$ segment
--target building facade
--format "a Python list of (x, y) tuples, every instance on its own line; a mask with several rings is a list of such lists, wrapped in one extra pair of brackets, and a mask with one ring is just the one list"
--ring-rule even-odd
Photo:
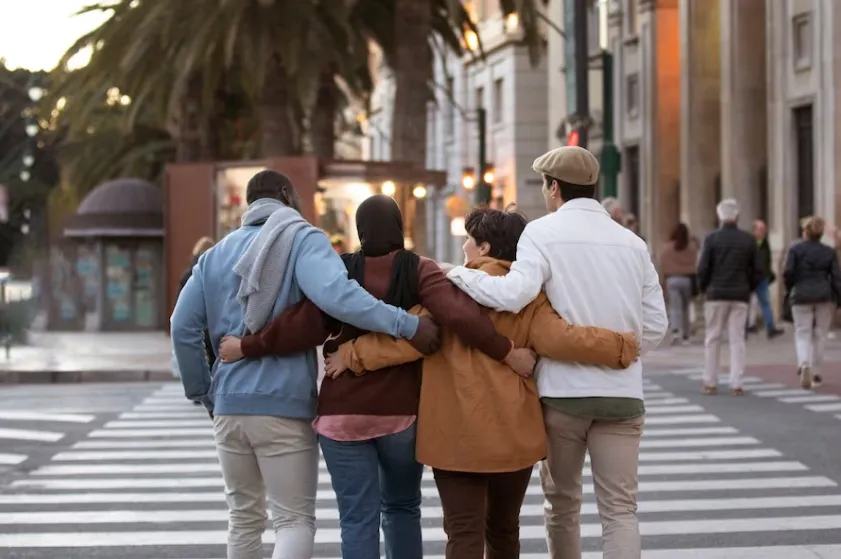
[[(743, 207), (741, 225), (748, 229), (755, 218), (767, 221), (776, 260), (798, 232), (799, 218), (818, 213), (834, 224), (841, 214), (841, 111), (836, 109), (837, 90), (841, 82), (841, 45), (832, 39), (841, 35), (841, 3), (831, 0), (593, 0), (590, 17), (590, 105), (592, 121), (588, 149), (600, 153), (605, 106), (613, 118), (613, 140), (622, 156), (617, 192), (626, 211), (638, 214), (641, 234), (650, 242), (654, 256), (678, 221), (686, 222), (699, 239), (716, 227), (715, 205), (723, 198), (734, 197)], [(503, 206), (514, 201), (531, 219), (544, 214), (539, 178), (530, 168), (535, 156), (565, 143), (568, 77), (565, 66), (565, 0), (551, 0), (544, 6), (546, 53), (538, 66), (531, 65), (515, 19), (503, 17), (497, 1), (465, 2), (477, 21), (486, 57), (445, 55), (435, 62), (435, 101), (429, 104), (428, 168), (447, 171), (448, 187), (424, 200), (428, 253), (440, 260), (458, 261), (464, 236), (453, 223), (453, 195), (471, 206), (475, 191), (463, 188), (462, 175), (479, 167), (476, 109), (483, 106), (487, 113), (487, 160), (494, 166), (493, 203)], [(612, 55), (612, 97), (603, 104), (603, 72), (598, 59), (602, 47)], [(371, 139), (370, 151), (386, 158), (388, 142), (382, 135)], [(389, 132), (387, 82), (379, 130)]]
[(639, 214), (643, 232), (654, 245), (664, 241), (677, 221), (686, 222), (699, 237), (716, 227), (715, 205), (723, 198), (736, 198), (742, 206), (742, 226), (748, 228), (754, 219), (766, 219), (777, 258), (788, 243), (797, 236), (799, 218), (818, 213), (834, 224), (839, 208), (838, 130), (841, 119), (836, 110), (836, 89), (841, 78), (841, 48), (832, 40), (841, 29), (841, 4), (828, 0), (612, 0), (609, 5), (609, 46), (614, 55), (615, 90), (614, 109), (618, 141), (623, 156), (619, 193), (622, 204)]
[[(531, 169), (534, 159), (548, 150), (563, 145), (566, 140), (566, 74), (564, 48), (564, 0), (552, 0), (546, 5), (544, 14), (547, 22), (540, 31), (546, 40), (546, 51), (538, 63), (531, 62), (516, 16), (504, 16), (497, 0), (483, 0), (478, 2), (463, 2), (477, 22), (484, 58), (471, 54), (461, 57), (451, 53), (437, 60), (435, 66), (436, 96), (429, 109), (428, 150), (428, 167), (447, 171), (449, 188), (426, 201), (428, 237), (434, 245), (431, 253), (439, 260), (456, 262), (462, 259), (461, 248), (466, 236), (458, 227), (459, 215), (447, 211), (447, 202), (459, 197), (463, 203), (450, 205), (450, 209), (470, 207), (475, 199), (475, 185), (462, 180), (466, 173), (475, 180), (480, 163), (477, 109), (482, 108), (486, 111), (486, 160), (493, 168), (492, 205), (502, 208), (513, 202), (532, 220), (547, 213), (541, 191), (542, 179)], [(594, 122), (592, 129), (590, 147), (597, 150), (600, 145), (602, 94), (600, 68), (596, 65), (590, 72), (590, 104)], [(590, 48), (592, 58), (597, 61), (602, 37), (599, 21), (600, 2), (593, 2), (591, 9)]]

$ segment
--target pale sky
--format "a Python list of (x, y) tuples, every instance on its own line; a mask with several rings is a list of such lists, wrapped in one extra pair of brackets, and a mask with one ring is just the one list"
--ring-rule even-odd
[(69, 46), (79, 37), (99, 25), (105, 18), (99, 14), (87, 14), (83, 16), (73, 16), (77, 11), (86, 5), (93, 4), (95, 0), (0, 0), (0, 58), (5, 58), (7, 66), (11, 68), (23, 67), (33, 70), (52, 70), (60, 58)]

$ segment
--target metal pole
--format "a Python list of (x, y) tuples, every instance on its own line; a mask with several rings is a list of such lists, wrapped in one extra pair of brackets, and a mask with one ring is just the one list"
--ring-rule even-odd
[(574, 32), (576, 95), (577, 107), (576, 114), (579, 124), (578, 128), (579, 134), (579, 146), (586, 148), (588, 143), (588, 126), (590, 117), (589, 100), (589, 56), (588, 33), (588, 0), (566, 0), (574, 2), (574, 14), (575, 28)]
[(479, 164), (477, 172), (477, 176), (476, 201), (477, 205), (489, 205), (491, 196), (490, 195), (491, 185), (487, 184), (484, 179), (484, 175), (488, 168), (487, 159), (486, 110), (483, 108), (477, 108), (478, 139), (478, 146)]
[(603, 143), (601, 157), (601, 171), (603, 183), (602, 193), (603, 197), (616, 197), (618, 193), (618, 175), (621, 163), (619, 153), (614, 143), (613, 108), (613, 57), (611, 53), (603, 50), (602, 57), (603, 79)]

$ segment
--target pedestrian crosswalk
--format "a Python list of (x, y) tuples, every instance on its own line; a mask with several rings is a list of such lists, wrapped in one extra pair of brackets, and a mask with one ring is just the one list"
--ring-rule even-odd
[[(9, 558), (45, 559), (55, 557), (117, 559), (217, 559), (225, 556), (227, 510), (223, 495), (223, 483), (213, 443), (211, 423), (204, 411), (185, 401), (179, 384), (166, 384), (128, 411), (52, 457), (50, 461), (0, 490), (0, 549), (9, 550)], [(641, 444), (639, 514), (646, 559), (788, 559), (841, 558), (841, 491), (835, 481), (731, 426), (706, 410), (700, 396), (687, 397), (664, 390), (654, 382), (646, 383), (646, 429)], [(339, 558), (340, 533), (337, 509), (324, 463), (319, 472), (316, 548), (317, 558)], [(546, 558), (542, 492), (535, 472), (523, 506), (521, 532), (523, 559)], [(446, 538), (441, 526), (442, 513), (430, 472), (423, 477), (423, 532), (427, 557), (442, 558)], [(598, 558), (601, 532), (589, 460), (584, 469), (581, 527), (586, 559)], [(274, 536), (269, 529), (263, 534), (268, 556)]]
[(34, 411), (0, 411), (0, 450), (14, 448), (15, 452), (0, 451), (0, 474), (25, 462), (30, 456), (29, 451), (60, 441), (65, 437), (66, 432), (61, 429), (61, 425), (90, 423), (96, 416), (84, 414), (63, 414), (45, 413)]
[[(794, 388), (778, 383), (769, 383), (758, 377), (744, 377), (743, 382), (746, 390), (751, 395), (763, 398), (771, 398), (783, 403), (801, 405), (807, 410), (818, 413), (833, 414), (836, 419), (841, 419), (841, 396), (826, 393), (822, 393), (818, 390), (810, 390), (799, 388)], [(702, 375), (693, 373), (689, 378), (701, 382)], [(726, 384), (727, 376), (721, 376), (718, 381), (722, 384)]]
[(11, 385), (0, 392), (0, 475), (6, 474), (13, 475), (18, 471), (28, 469), (30, 463), (48, 457), (54, 452), (54, 448), (87, 432), (97, 421), (99, 414), (121, 412), (136, 404), (139, 399), (154, 390), (154, 386), (135, 392), (126, 390), (125, 386), (110, 384), (80, 383), (76, 384), (30, 384)]

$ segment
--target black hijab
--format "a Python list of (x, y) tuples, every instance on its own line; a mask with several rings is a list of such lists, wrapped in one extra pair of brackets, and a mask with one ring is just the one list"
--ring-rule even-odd
[(357, 230), (361, 243), (361, 249), (351, 254), (342, 255), (350, 278), (356, 280), (360, 285), (364, 285), (364, 262), (366, 257), (375, 257), (384, 256), (394, 251), (398, 251), (394, 258), (388, 292), (383, 302), (408, 310), (419, 303), (418, 274), (419, 256), (404, 249), (404, 232), (402, 215), (398, 206), (391, 197), (383, 195), (374, 195), (361, 203), (356, 213)]

